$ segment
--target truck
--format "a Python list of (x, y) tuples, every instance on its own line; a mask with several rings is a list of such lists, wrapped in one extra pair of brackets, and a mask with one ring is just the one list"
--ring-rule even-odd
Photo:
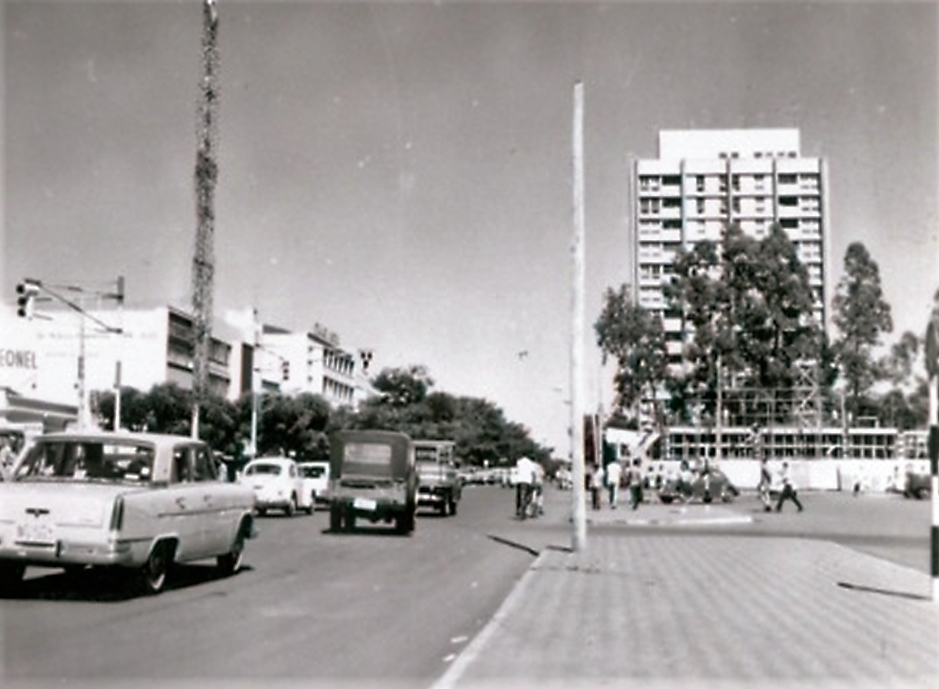
[(330, 434), (330, 482), (329, 487), (330, 529), (332, 533), (355, 530), (357, 520), (367, 520), (372, 523), (393, 523), (398, 533), (408, 535), (414, 531), (418, 480), (415, 464), (415, 450), (410, 436), (401, 432), (378, 430), (344, 430)]
[(455, 442), (448, 440), (414, 440), (417, 471), (419, 479), (418, 494), (418, 508), (425, 507), (432, 508), (442, 515), (456, 515), (462, 492), (462, 479), (458, 472), (454, 455)]

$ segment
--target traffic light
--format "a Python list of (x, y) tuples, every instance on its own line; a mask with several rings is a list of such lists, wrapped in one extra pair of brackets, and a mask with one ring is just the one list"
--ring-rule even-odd
[(18, 295), (17, 302), (17, 312), (19, 317), (32, 318), (33, 314), (35, 299), (39, 292), (40, 283), (34, 280), (26, 279), (17, 285), (16, 290)]
[(290, 365), (290, 361), (282, 361), (281, 367), (282, 371), (282, 378), (285, 382), (289, 379), (290, 369), (289, 371)]

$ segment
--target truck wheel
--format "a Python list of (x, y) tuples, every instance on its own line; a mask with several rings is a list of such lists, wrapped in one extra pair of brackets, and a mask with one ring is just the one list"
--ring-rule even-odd
[(21, 582), (26, 568), (25, 563), (15, 562), (4, 562), (0, 561), (0, 597), (14, 592)]

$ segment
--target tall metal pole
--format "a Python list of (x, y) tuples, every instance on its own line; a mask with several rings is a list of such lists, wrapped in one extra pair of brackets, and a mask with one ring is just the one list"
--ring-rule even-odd
[(215, 0), (204, 0), (202, 43), (203, 71), (200, 86), (198, 132), (199, 143), (196, 157), (195, 180), (197, 226), (195, 251), (193, 260), (192, 287), (194, 344), (193, 359), (193, 390), (192, 437), (199, 437), (199, 406), (209, 393), (209, 375), (208, 366), (212, 324), (214, 275), (214, 194), (218, 173), (216, 158), (216, 115), (218, 95), (217, 79), (218, 55), (216, 44), (218, 19)]
[(930, 463), (930, 486), (932, 515), (930, 536), (931, 552), (932, 602), (939, 602), (939, 290), (934, 296), (934, 303), (926, 333), (925, 352), (926, 365), (928, 376), (929, 404), (928, 408), (929, 418), (928, 452)]
[(583, 132), (583, 84), (579, 81), (574, 84), (573, 157), (573, 234), (571, 252), (572, 258), (571, 338), (570, 355), (571, 426), (572, 472), (572, 550), (576, 553), (585, 549), (587, 542), (585, 488), (583, 397), (584, 375), (583, 367), (584, 351), (584, 337), (585, 227), (584, 194)]

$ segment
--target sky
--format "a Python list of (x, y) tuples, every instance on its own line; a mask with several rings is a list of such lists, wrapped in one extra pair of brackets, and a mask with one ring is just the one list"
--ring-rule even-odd
[[(228, 310), (256, 308), (262, 321), (302, 332), (319, 323), (339, 335), (343, 348), (373, 350), (372, 369), (425, 365), (437, 391), (488, 399), (539, 442), (567, 455), (571, 391), (574, 84), (583, 82), (585, 192), (584, 403), (589, 410), (612, 404), (612, 364), (602, 364), (592, 327), (601, 312), (604, 292), (629, 282), (631, 256), (627, 193), (631, 159), (656, 157), (660, 129), (791, 127), (800, 129), (803, 155), (828, 159), (833, 280), (838, 280), (848, 244), (862, 241), (877, 264), (896, 327), (888, 343), (908, 329), (923, 335), (937, 285), (937, 4), (933, 2), (486, 2), (295, 2), (218, 0), (220, 71), (214, 296), (216, 321)], [(168, 303), (189, 309), (196, 221), (193, 179), (202, 15), (200, 1), (4, 1), (2, 7), (2, 221), (0, 273), (3, 301), (12, 304), (21, 277), (96, 287), (125, 275), (128, 307)]]

